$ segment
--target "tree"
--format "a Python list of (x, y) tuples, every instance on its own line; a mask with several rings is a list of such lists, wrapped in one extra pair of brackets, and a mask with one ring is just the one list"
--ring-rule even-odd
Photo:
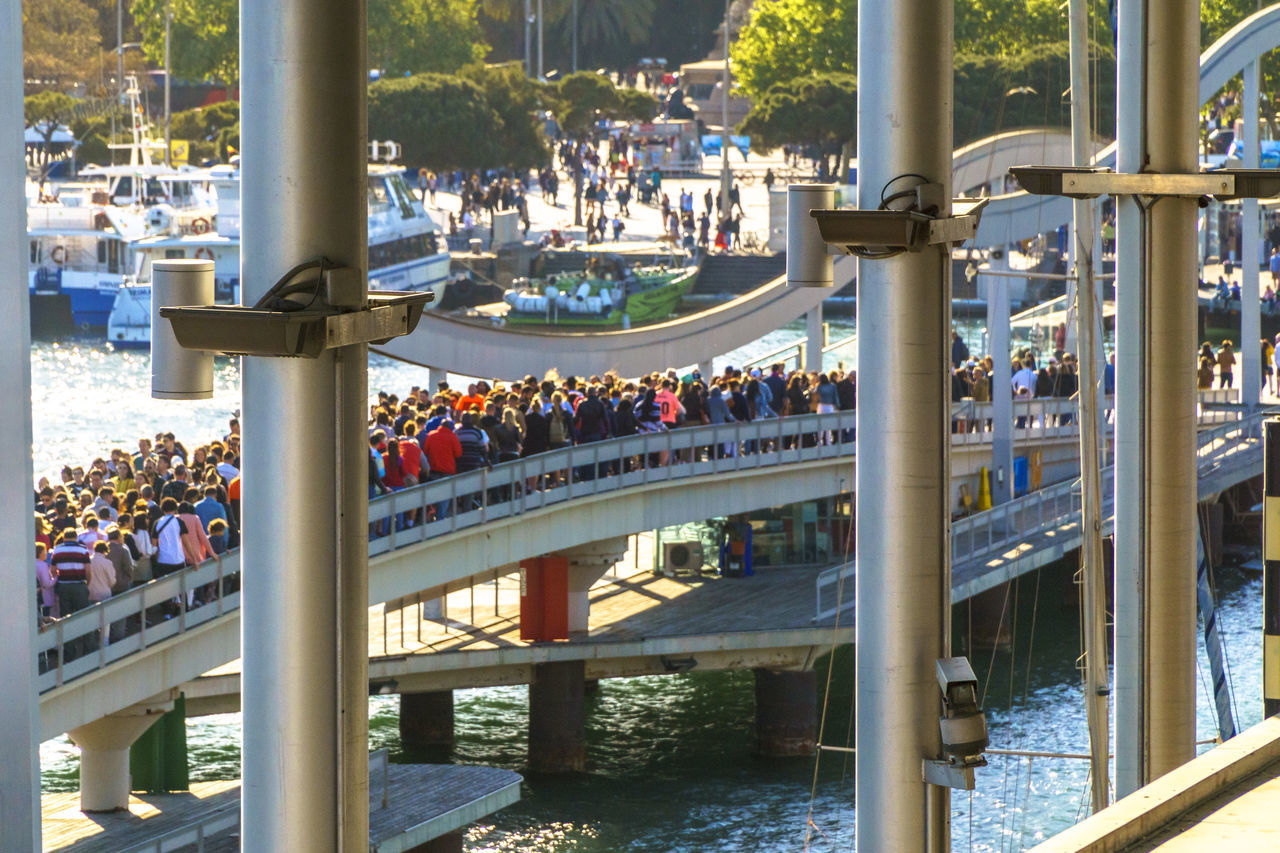
[(488, 102), (480, 85), (460, 77), (429, 72), (407, 78), (385, 78), (370, 85), (368, 106), (369, 134), (371, 138), (396, 140), (402, 144), (404, 159), (409, 163), (422, 164), (436, 171), (490, 167), (498, 162), (496, 146), (501, 142), (503, 124), (497, 112)]
[(857, 16), (856, 5), (845, 0), (760, 0), (754, 5), (748, 24), (740, 30), (730, 49), (734, 78), (744, 95), (753, 99), (762, 98), (773, 85), (808, 75), (835, 72), (856, 73)]
[(650, 121), (658, 114), (658, 102), (650, 93), (639, 89), (623, 88), (617, 90), (619, 103), (616, 114), (617, 118), (626, 121)]
[(489, 50), (477, 21), (476, 0), (370, 0), (367, 7), (369, 64), (395, 77), (408, 73), (439, 72), (452, 73), (464, 65), (482, 59)]
[(775, 148), (785, 144), (817, 144), (825, 156), (836, 155), (835, 167), (828, 174), (837, 173), (840, 168), (840, 153), (856, 139), (857, 85), (855, 76), (838, 72), (799, 77), (774, 86), (761, 98), (757, 99), (737, 130), (751, 137), (753, 143), (765, 148)]
[(97, 77), (101, 46), (97, 11), (82, 0), (23, 0), (22, 9), (24, 77), (58, 89), (66, 88), (74, 83)]
[(41, 130), (44, 140), (41, 162), (43, 183), (43, 169), (49, 165), (53, 137), (60, 125), (68, 122), (70, 114), (77, 101), (69, 96), (55, 91), (44, 91), (24, 98), (24, 119), (28, 124)]
[(549, 104), (549, 87), (525, 76), (520, 64), (486, 65), (476, 63), (463, 69), (459, 74), (480, 87), (489, 106), (495, 111), (501, 124), (501, 138), (494, 141), (501, 146), (495, 161), (517, 168), (531, 168), (545, 164), (549, 157), (546, 138), (538, 116)]
[(167, 5), (171, 13), (170, 64), (174, 77), (194, 80), (223, 82), (230, 89), (239, 82), (239, 0), (132, 0), (132, 16), (142, 36), (143, 50), (150, 61), (157, 66), (163, 66), (165, 42), (164, 13)]
[(599, 119), (615, 117), (621, 106), (618, 90), (607, 78), (594, 72), (581, 71), (562, 78), (556, 86), (555, 94), (558, 105), (557, 116), (560, 125), (569, 136), (582, 137), (593, 131)]

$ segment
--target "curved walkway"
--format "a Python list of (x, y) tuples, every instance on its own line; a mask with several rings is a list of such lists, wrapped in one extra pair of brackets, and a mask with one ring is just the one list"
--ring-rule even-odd
[(785, 275), (721, 305), (670, 321), (627, 330), (570, 333), (516, 330), (484, 324), (426, 311), (414, 333), (370, 349), (407, 362), (473, 376), (499, 377), (532, 373), (540, 376), (554, 369), (561, 375), (591, 375), (613, 370), (624, 376), (644, 374), (656, 365), (680, 367), (702, 363), (758, 339), (808, 312), (834, 291), (853, 280), (855, 268), (852, 257), (836, 259), (835, 288), (788, 288)]
[[(370, 540), (370, 604), (434, 588), (548, 552), (706, 516), (729, 514), (846, 491), (852, 487), (855, 442), (843, 440), (856, 425), (855, 412), (836, 412), (635, 436), (568, 448), (406, 489), (371, 501), (369, 516), (373, 526), (415, 509), (444, 504), (453, 510), (437, 520)], [(166, 691), (239, 656), (239, 550), (141, 586), (54, 623), (39, 635), (42, 738), (47, 738)], [(956, 560), (966, 559), (967, 550), (986, 553), (1020, 532), (1003, 510), (973, 515), (954, 527)], [(1076, 428), (1057, 422), (1070, 400), (1033, 401), (1039, 426), (1027, 433), (1042, 443), (1071, 441)], [(136, 631), (111, 644), (68, 661), (63, 656), (68, 642), (132, 618)], [(144, 628), (141, 613), (201, 590), (209, 602)], [(990, 433), (958, 433), (951, 437), (957, 452), (982, 453)], [(638, 459), (664, 451), (674, 459), (695, 457), (698, 461), (634, 468)], [(750, 452), (720, 457), (708, 449), (727, 444)], [(612, 465), (616, 474), (600, 477), (600, 468)]]

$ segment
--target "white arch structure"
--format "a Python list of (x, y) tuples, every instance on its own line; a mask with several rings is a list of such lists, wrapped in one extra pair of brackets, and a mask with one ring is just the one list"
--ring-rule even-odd
[[(1200, 68), (1199, 98), (1202, 105), (1248, 64), (1280, 46), (1280, 3), (1259, 11), (1242, 21), (1222, 36), (1201, 55)], [(1021, 191), (994, 197), (984, 211), (975, 243), (985, 246), (1002, 245), (1029, 238), (1072, 220), (1072, 200), (1064, 197), (1036, 196)], [(1115, 142), (1096, 154), (1095, 165), (1115, 168)], [(1036, 160), (1038, 164), (1066, 165), (1070, 161)]]

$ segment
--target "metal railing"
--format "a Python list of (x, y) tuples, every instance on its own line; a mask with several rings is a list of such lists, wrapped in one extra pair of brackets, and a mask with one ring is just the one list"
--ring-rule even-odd
[[(370, 501), (371, 557), (458, 531), (577, 499), (656, 483), (688, 480), (697, 477), (855, 455), (853, 411), (711, 426), (698, 426), (577, 445), (421, 484)], [(37, 637), (38, 689), (41, 694), (205, 624), (239, 607), (240, 552), (237, 548), (211, 560), (146, 583), (42, 626)], [(401, 530), (400, 524), (415, 512), (420, 519), (435, 517)], [(105, 643), (115, 625), (117, 638)]]
[(215, 836), (240, 826), (240, 803), (236, 802), (214, 809), (196, 821), (136, 845), (125, 848), (121, 853), (174, 853), (174, 851), (185, 851), (193, 846), (198, 853), (204, 853), (206, 841), (210, 841)]
[[(1034, 491), (988, 510), (953, 521), (951, 529), (951, 550), (953, 563), (984, 559), (1045, 531), (1078, 522), (1081, 510), (1078, 477)], [(1262, 458), (1261, 423), (1275, 412), (1261, 412), (1201, 431), (1198, 435), (1198, 475), (1201, 479), (1223, 470), (1260, 465)], [(853, 576), (853, 565), (834, 566), (822, 572), (815, 580), (816, 620), (829, 619), (856, 606), (852, 595), (839, 595), (837, 602), (824, 606), (824, 592)], [(1104, 520), (1109, 520), (1114, 512), (1113, 467), (1102, 471), (1103, 506), (1101, 513)]]
[[(743, 365), (744, 370), (759, 367), (763, 368), (776, 362), (783, 364), (785, 370), (798, 369), (807, 340), (807, 335), (747, 361)], [(856, 343), (856, 333), (841, 338), (823, 346), (822, 351), (823, 356)]]

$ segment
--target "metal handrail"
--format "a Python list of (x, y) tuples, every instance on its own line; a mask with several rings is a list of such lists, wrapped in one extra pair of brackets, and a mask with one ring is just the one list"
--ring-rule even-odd
[[(854, 455), (855, 443), (839, 439), (851, 436), (857, 413), (846, 411), (709, 426), (701, 425), (671, 431), (626, 437), (568, 447), (418, 485), (371, 500), (369, 511), (371, 530), (384, 523), (388, 533), (370, 540), (369, 555), (374, 556), (498, 519), (520, 515), (575, 499), (662, 481), (678, 481), (705, 475)], [(146, 583), (41, 627), (35, 644), (39, 661), (38, 692), (44, 693), (206, 623), (239, 607), (240, 592), (225, 593), (225, 584), (240, 577), (241, 551), (235, 548), (220, 557)], [(391, 519), (440, 504), (451, 509), (444, 516), (401, 531)], [(206, 588), (215, 599), (190, 608), (187, 592)], [(114, 623), (125, 628), (125, 636), (109, 644), (102, 642)], [(99, 637), (98, 650), (68, 658), (68, 646), (75, 652)], [(657, 467), (647, 464), (650, 454), (667, 453), (668, 465)], [(712, 448), (731, 445), (735, 454), (721, 458)], [(155, 619), (160, 608), (172, 609), (165, 619)], [(148, 609), (155, 620), (148, 626)]]
[[(956, 520), (951, 527), (952, 563), (983, 558), (1003, 548), (1046, 530), (1062, 526), (1078, 519), (1081, 512), (1077, 477), (1041, 489), (979, 513)], [(1227, 461), (1240, 465), (1255, 464), (1261, 456), (1261, 422), (1275, 413), (1267, 410), (1198, 432), (1198, 475), (1202, 477), (1218, 469)], [(852, 597), (830, 607), (823, 608), (823, 590), (851, 576), (851, 565), (842, 564), (825, 570), (815, 578), (816, 620), (828, 619), (851, 609), (856, 605)], [(1109, 466), (1102, 471), (1104, 497), (1102, 511), (1105, 524), (1114, 512), (1113, 468)]]
[(198, 851), (203, 851), (205, 842), (220, 833), (240, 826), (240, 803), (236, 802), (213, 809), (195, 821), (138, 844), (125, 848), (121, 853), (169, 853), (187, 848), (194, 845)]

